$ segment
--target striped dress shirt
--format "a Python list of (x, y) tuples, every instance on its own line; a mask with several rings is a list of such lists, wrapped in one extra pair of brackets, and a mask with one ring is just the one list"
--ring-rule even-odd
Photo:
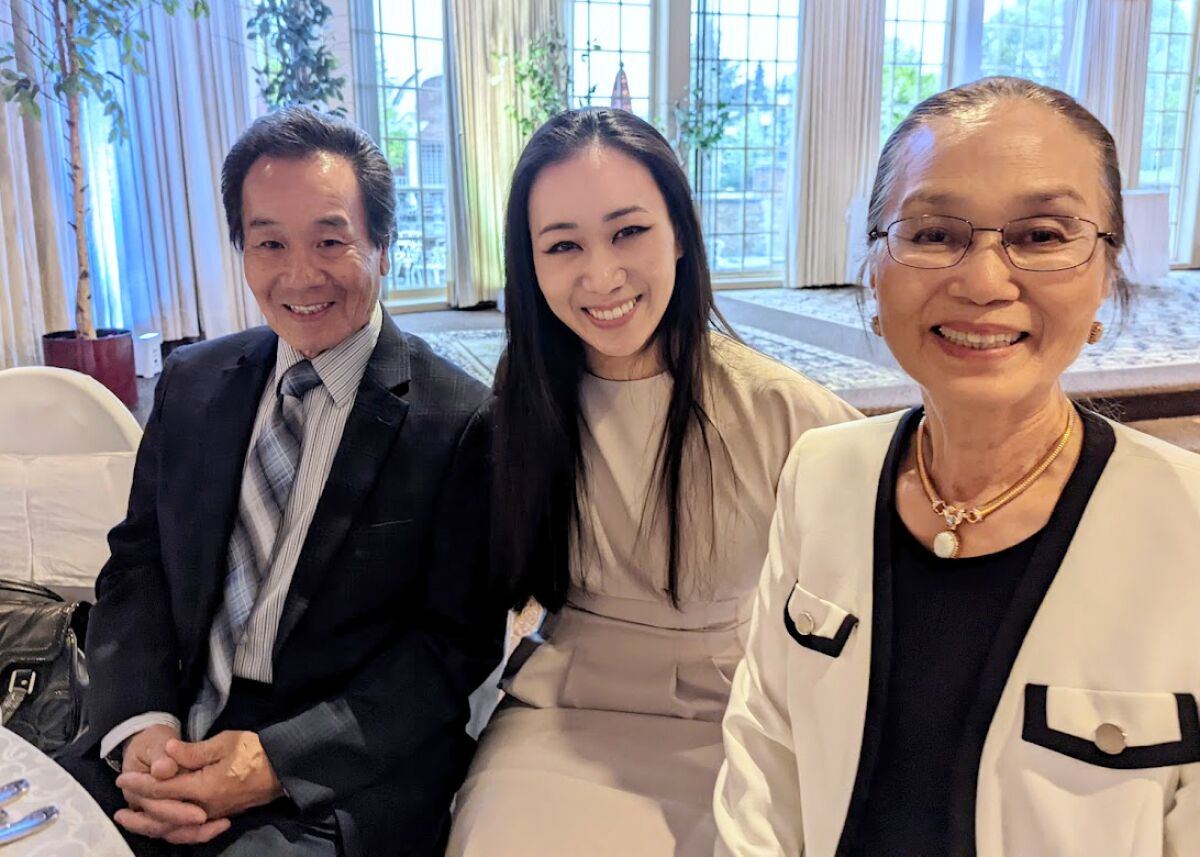
[[(281, 614), (297, 563), (367, 365), (377, 343), (382, 324), (382, 307), (378, 302), (367, 325), (335, 347), (314, 357), (311, 362), (323, 382), (307, 394), (302, 402), (303, 440), (295, 480), (280, 522), (270, 565), (265, 575), (243, 637), (234, 655), (233, 676), (265, 683), (272, 681), (272, 654)], [(275, 370), (261, 397), (247, 453), (252, 452), (274, 405), (279, 382), (285, 372), (305, 357), (280, 337), (278, 344)], [(106, 734), (101, 743), (101, 755), (108, 758), (123, 741), (150, 725), (165, 724), (180, 729), (180, 720), (165, 712), (148, 712), (123, 721)]]

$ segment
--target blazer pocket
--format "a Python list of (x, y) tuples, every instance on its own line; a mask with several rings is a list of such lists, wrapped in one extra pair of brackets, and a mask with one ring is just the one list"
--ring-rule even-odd
[(1025, 707), (1022, 737), (1026, 741), (1089, 764), (1112, 769), (1138, 769), (1175, 766), (1200, 762), (1200, 718), (1195, 697), (1188, 693), (1141, 693), (1091, 690), (1028, 684), (1025, 689)]
[(789, 635), (801, 646), (831, 657), (840, 656), (852, 631), (859, 621), (857, 617), (837, 605), (820, 598), (796, 584), (791, 592), (785, 605), (783, 620)]

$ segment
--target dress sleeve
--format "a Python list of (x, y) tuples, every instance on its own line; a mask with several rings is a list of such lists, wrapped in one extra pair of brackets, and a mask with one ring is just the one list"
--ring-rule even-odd
[(726, 760), (719, 774), (714, 797), (714, 810), (719, 834), (715, 852), (718, 857), (780, 857), (802, 853), (803, 841), (798, 774), (786, 690), (787, 653), (790, 642), (781, 619), (789, 592), (797, 580), (788, 558), (793, 556), (798, 526), (794, 512), (798, 464), (803, 449), (803, 441), (792, 454), (780, 480), (778, 507), (771, 526), (767, 559), (754, 604), (746, 654), (735, 675), (730, 702), (723, 723)]

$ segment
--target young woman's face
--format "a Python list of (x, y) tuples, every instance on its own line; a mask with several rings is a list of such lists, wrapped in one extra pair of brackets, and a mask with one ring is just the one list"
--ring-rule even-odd
[(551, 311), (583, 341), (589, 370), (602, 377), (619, 380), (647, 377), (662, 370), (661, 358), (651, 341), (675, 289), (676, 263), (681, 255), (666, 203), (650, 171), (639, 162), (615, 150), (597, 146), (543, 169), (532, 184), (527, 208), (536, 277)]
[[(906, 143), (883, 222), (877, 225), (926, 254), (954, 244), (951, 230), (930, 227), (936, 215), (963, 219), (980, 228), (998, 228), (1013, 222), (1006, 251), (998, 232), (977, 232), (961, 261), (947, 268), (918, 268), (896, 262), (880, 239), (873, 249), (872, 278), (885, 340), (901, 365), (935, 401), (988, 409), (1034, 406), (1055, 390), (1062, 374), (1076, 358), (1108, 290), (1111, 273), (1106, 246), (1087, 225), (1079, 238), (1057, 225), (1082, 217), (1107, 232), (1110, 228), (1097, 147), (1066, 119), (1040, 105), (1019, 102), (999, 105), (972, 121), (941, 119), (915, 132)], [(1014, 263), (1012, 253), (1036, 268), (1038, 259), (1058, 252), (1066, 263), (1085, 258), (1082, 263), (1060, 270), (1025, 270)], [(919, 229), (890, 224), (904, 218), (924, 218)]]

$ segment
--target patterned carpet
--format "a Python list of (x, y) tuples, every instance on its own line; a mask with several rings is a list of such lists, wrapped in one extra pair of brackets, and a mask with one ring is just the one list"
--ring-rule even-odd
[[(837, 390), (882, 386), (904, 383), (906, 377), (897, 370), (877, 365), (750, 326), (738, 325), (737, 331), (748, 345), (802, 372), (827, 387)], [(504, 335), (502, 330), (473, 330), (424, 333), (420, 334), (436, 350), (485, 383), (490, 384), (504, 344)]]
[[(1102, 344), (1083, 351), (1071, 370), (1131, 369), (1186, 364), (1200, 364), (1200, 271), (1173, 272), (1163, 283), (1136, 287), (1132, 311), (1123, 325), (1116, 325), (1115, 307), (1111, 302), (1103, 308), (1100, 317), (1110, 329)], [(870, 307), (860, 311), (857, 301), (858, 289), (848, 287), (815, 289), (767, 289), (726, 292), (727, 298), (759, 307), (836, 323), (860, 332), (864, 329), (863, 313), (870, 315)]]
[[(724, 292), (721, 300), (750, 310), (739, 315), (773, 322), (774, 332), (743, 322), (734, 325), (749, 344), (838, 392), (909, 386), (903, 373), (893, 366), (856, 356), (852, 345), (865, 339), (863, 313), (857, 304), (857, 290), (850, 287), (800, 290), (768, 289)], [(1172, 368), (1171, 384), (1185, 383), (1191, 378), (1200, 389), (1200, 272), (1176, 272), (1161, 284), (1139, 287), (1131, 313), (1122, 326), (1115, 323), (1113, 306), (1106, 306), (1101, 316), (1110, 326), (1103, 343), (1084, 350), (1068, 373), (1086, 381), (1087, 392), (1100, 395), (1110, 391), (1162, 386), (1164, 375), (1150, 370)], [(429, 332), (421, 333), (436, 349), (486, 383), (490, 382), (504, 344), (497, 314), (497, 329)], [(783, 334), (793, 323), (800, 328), (805, 318), (835, 325), (844, 351), (832, 350)]]

